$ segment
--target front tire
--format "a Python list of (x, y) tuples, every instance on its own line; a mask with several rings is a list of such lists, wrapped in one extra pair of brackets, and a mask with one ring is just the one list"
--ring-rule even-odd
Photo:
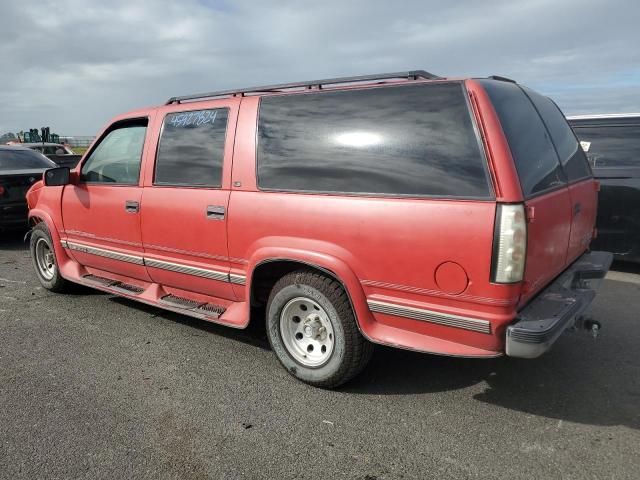
[(44, 288), (57, 293), (63, 293), (70, 290), (72, 284), (63, 278), (60, 274), (51, 236), (45, 224), (40, 222), (33, 229), (30, 238), (30, 248), (31, 256), (38, 279)]
[(283, 276), (273, 287), (267, 305), (267, 335), (272, 348), (279, 360), (289, 373), (306, 383), (319, 387), (330, 388), (336, 387), (350, 380), (364, 369), (372, 354), (373, 346), (359, 332), (349, 299), (341, 284), (332, 278), (306, 270), (298, 270)]

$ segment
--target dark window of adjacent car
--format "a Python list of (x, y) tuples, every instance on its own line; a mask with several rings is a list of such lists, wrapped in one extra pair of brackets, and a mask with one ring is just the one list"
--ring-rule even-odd
[(518, 85), (510, 82), (494, 80), (479, 80), (489, 96), (498, 116), (509, 145), (516, 167), (524, 195), (528, 197), (563, 185), (565, 181), (555, 149), (548, 132), (533, 104)]
[(588, 158), (593, 168), (612, 167), (640, 167), (640, 124), (630, 126), (574, 126), (575, 132), (583, 143)]
[(222, 172), (226, 132), (228, 117), (228, 109), (223, 108), (172, 113), (168, 114), (165, 118), (157, 153), (154, 185), (172, 185), (220, 187), (222, 182)]
[(472, 121), (462, 84), (458, 82), (387, 87), (266, 97), (261, 98), (258, 127), (257, 171), (259, 188), (269, 190), (336, 193), (487, 198), (491, 195), (484, 159)]
[(592, 175), (587, 159), (574, 133), (560, 110), (552, 100), (537, 93), (525, 87), (522, 88), (529, 97), (538, 111), (550, 134), (565, 173), (570, 182), (589, 177)]
[(81, 180), (90, 183), (108, 183), (124, 185), (134, 185), (138, 183), (139, 177), (142, 153), (146, 131), (147, 119), (118, 122), (103, 137), (83, 164), (81, 168)]
[(8, 147), (10, 148), (0, 148), (0, 170), (11, 170), (42, 169), (58, 167), (57, 165), (39, 152), (23, 149)]

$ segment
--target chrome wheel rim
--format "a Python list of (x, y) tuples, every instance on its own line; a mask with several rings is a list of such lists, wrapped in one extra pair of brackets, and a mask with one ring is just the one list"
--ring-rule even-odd
[(335, 337), (331, 321), (325, 310), (315, 301), (305, 297), (296, 297), (288, 302), (282, 310), (280, 317), (280, 333), (285, 347), (294, 360), (307, 367), (319, 367), (323, 365), (330, 359), (334, 349)]
[(47, 280), (52, 280), (56, 272), (56, 268), (54, 255), (47, 240), (43, 238), (39, 238), (36, 243), (35, 248), (35, 254), (37, 267), (40, 275)]

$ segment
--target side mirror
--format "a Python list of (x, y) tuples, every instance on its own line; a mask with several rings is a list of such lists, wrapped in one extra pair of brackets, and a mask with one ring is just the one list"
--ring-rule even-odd
[(61, 186), (66, 185), (70, 183), (70, 169), (67, 167), (59, 167), (46, 170), (43, 177), (45, 186)]

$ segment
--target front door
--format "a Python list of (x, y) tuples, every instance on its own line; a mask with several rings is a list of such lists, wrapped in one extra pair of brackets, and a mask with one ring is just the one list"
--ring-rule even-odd
[(170, 105), (160, 109), (155, 130), (160, 132), (154, 167), (147, 170), (142, 196), (141, 227), (146, 267), (153, 281), (162, 285), (227, 299), (234, 299), (229, 276), (229, 263), (227, 247), (227, 220), (229, 203), (232, 150), (239, 99), (233, 98), (202, 103), (192, 106)]
[(140, 229), (140, 205), (142, 190), (140, 183), (140, 172), (148, 118), (118, 121), (107, 129), (81, 166), (78, 181), (65, 187), (62, 200), (62, 214), (65, 232), (64, 236), (68, 252), (82, 265), (143, 280), (149, 280), (142, 257), (143, 253)]

